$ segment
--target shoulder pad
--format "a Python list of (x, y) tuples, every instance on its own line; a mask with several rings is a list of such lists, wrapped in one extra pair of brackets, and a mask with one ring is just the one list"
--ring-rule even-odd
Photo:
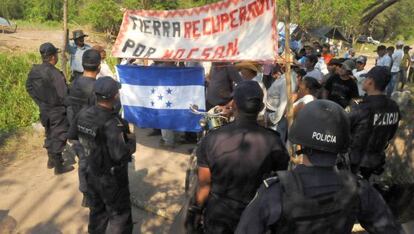
[(264, 186), (267, 188), (268, 188), (274, 184), (279, 182), (279, 180), (278, 176), (272, 176), (274, 177), (270, 177), (264, 180), (263, 181)]

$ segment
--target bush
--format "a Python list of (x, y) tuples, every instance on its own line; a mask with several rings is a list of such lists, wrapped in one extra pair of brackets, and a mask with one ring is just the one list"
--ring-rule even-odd
[(122, 21), (123, 13), (119, 4), (118, 4), (113, 0), (95, 0), (93, 1), (88, 1), (86, 4), (84, 9), (80, 10), (80, 19), (83, 21), (81, 22), (90, 24), (98, 31), (116, 34), (119, 27)]
[(15, 55), (11, 55), (3, 53), (0, 53), (0, 98), (1, 102), (0, 109), (0, 133), (6, 132), (17, 128), (27, 126), (38, 120), (39, 113), (38, 108), (26, 91), (25, 86), (27, 76), (32, 64), (40, 61), (40, 57), (35, 54)]

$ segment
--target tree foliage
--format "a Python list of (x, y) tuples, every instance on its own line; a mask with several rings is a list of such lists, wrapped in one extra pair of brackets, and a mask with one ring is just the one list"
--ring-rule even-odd
[[(411, 16), (414, 9), (414, 0), (365, 0), (361, 1), (353, 0), (290, 0), (292, 7), (292, 22), (297, 23), (303, 27), (308, 29), (321, 26), (334, 26), (339, 27), (348, 35), (352, 35), (369, 34), (382, 39), (409, 38), (414, 31), (414, 17)], [(217, 0), (69, 0), (69, 20), (78, 24), (90, 24), (100, 31), (104, 31), (115, 34), (121, 22), (123, 9), (144, 9), (165, 10), (195, 7), (219, 1)], [(0, 0), (0, 16), (15, 19), (23, 19), (35, 21), (61, 20), (62, 16), (62, 8), (63, 0)], [(374, 17), (368, 26), (361, 24), (361, 20), (371, 11), (387, 1), (398, 1)], [(278, 0), (279, 19), (283, 20), (283, 14), (285, 7), (285, 0)]]

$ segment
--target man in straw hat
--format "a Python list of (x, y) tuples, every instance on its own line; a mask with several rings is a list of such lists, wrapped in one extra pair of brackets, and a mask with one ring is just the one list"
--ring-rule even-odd
[(71, 82), (72, 81), (81, 76), (84, 70), (82, 64), (82, 58), (83, 54), (86, 50), (91, 49), (91, 46), (90, 46), (84, 42), (84, 38), (89, 36), (86, 34), (81, 30), (76, 30), (72, 32), (74, 36), (70, 39), (74, 41), (73, 43), (69, 43), (67, 47), (67, 50), (70, 55)]

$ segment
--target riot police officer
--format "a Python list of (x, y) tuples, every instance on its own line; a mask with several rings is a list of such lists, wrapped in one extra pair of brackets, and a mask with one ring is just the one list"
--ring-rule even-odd
[(135, 135), (130, 133), (127, 122), (114, 113), (114, 106), (119, 96), (119, 92), (120, 84), (110, 77), (102, 77), (96, 81), (94, 90), (96, 95), (97, 104), (81, 111), (72, 124), (69, 133), (69, 139), (78, 139), (84, 148), (88, 162), (87, 179), (90, 214), (88, 227), (89, 233), (107, 233), (115, 234), (122, 233), (131, 233), (133, 225), (131, 215), (130, 199), (128, 175), (128, 170), (127, 166), (131, 159), (131, 155), (135, 152)]
[(368, 77), (364, 81), (362, 88), (367, 94), (360, 103), (352, 106), (349, 116), (351, 124), (351, 131), (352, 137), (350, 149), (350, 154), (351, 168), (354, 173), (360, 172), (363, 177), (367, 179), (373, 174), (381, 174), (385, 163), (385, 151), (390, 141), (394, 136), (397, 130), (400, 119), (400, 113), (398, 105), (392, 100), (386, 96), (385, 89), (391, 78), (391, 76), (387, 68), (378, 66), (371, 69), (368, 73), (362, 76)]
[(238, 83), (233, 94), (233, 107), (236, 116), (235, 121), (209, 133), (202, 141), (197, 151), (199, 186), (195, 198), (196, 204), (189, 209), (190, 215), (197, 212), (200, 217), (203, 209), (204, 232), (217, 234), (224, 233), (233, 233), (236, 227), (242, 212), (254, 195), (264, 176), (274, 170), (287, 169), (289, 158), (286, 149), (277, 132), (260, 126), (257, 122), (257, 116), (263, 107), (263, 91), (256, 81), (243, 81)]
[(300, 151), (302, 162), (291, 171), (278, 171), (275, 176), (264, 180), (255, 197), (245, 210), (238, 225), (237, 234), (247, 233), (252, 234), (264, 233), (269, 230), (273, 233), (317, 234), (350, 234), (356, 218), (369, 233), (384, 234), (393, 234), (402, 233), (401, 226), (395, 221), (391, 212), (378, 192), (365, 180), (360, 180), (349, 171), (339, 170), (335, 167), (338, 153), (346, 151), (350, 140), (349, 121), (342, 107), (332, 101), (324, 100), (317, 100), (308, 104), (299, 112), (292, 125), (289, 137), (290, 141), (302, 147)]
[[(101, 57), (99, 52), (93, 49), (89, 49), (84, 52), (82, 57), (83, 75), (74, 80), (69, 90), (69, 94), (67, 100), (69, 105), (68, 110), (68, 117), (71, 124), (75, 117), (80, 111), (83, 107), (84, 108), (95, 105), (96, 97), (95, 98), (94, 88), (96, 77), (100, 70)], [(79, 178), (79, 189), (83, 194), (82, 206), (88, 206), (88, 201), (86, 177), (87, 160), (84, 154), (83, 149), (79, 142), (74, 140), (72, 143), (72, 149), (79, 157), (79, 166), (78, 170)]]
[(62, 155), (67, 138), (68, 122), (66, 116), (66, 109), (64, 102), (67, 92), (67, 87), (66, 80), (62, 72), (55, 67), (58, 61), (58, 55), (59, 49), (54, 46), (53, 44), (48, 42), (41, 45), (40, 48), (40, 52), (43, 62), (42, 64), (33, 66), (28, 76), (26, 84), (26, 90), (39, 107), (41, 124), (44, 126), (46, 135), (44, 146), (47, 150), (48, 156), (47, 168), (55, 168), (55, 174), (61, 174), (73, 170), (74, 168), (63, 164), (64, 161)]
[(96, 79), (96, 77), (100, 70), (100, 65), (101, 57), (98, 51), (93, 49), (89, 49), (83, 53), (82, 60), (82, 65), (84, 70), (82, 75), (72, 83), (71, 87), (70, 87), (68, 100), (72, 113), (72, 120), (76, 115), (82, 108), (91, 106), (95, 104), (95, 95), (93, 90)]

